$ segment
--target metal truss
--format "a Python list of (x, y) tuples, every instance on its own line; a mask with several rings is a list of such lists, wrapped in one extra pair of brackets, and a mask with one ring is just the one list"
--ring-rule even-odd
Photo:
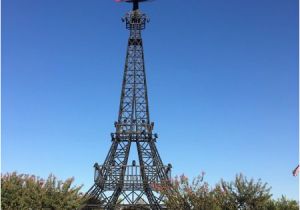
[[(141, 33), (148, 21), (147, 16), (138, 9), (130, 12), (122, 19), (126, 23), (126, 28), (130, 31), (127, 50), (120, 102), (118, 120), (115, 124), (116, 131), (111, 134), (112, 144), (106, 159), (102, 165), (95, 164), (94, 184), (89, 190), (85, 196), (90, 199), (84, 209), (114, 209), (128, 206), (138, 208), (143, 206), (153, 210), (165, 209), (163, 203), (164, 197), (157, 192), (156, 185), (164, 185), (169, 182), (171, 174), (171, 165), (164, 166), (156, 147), (157, 134), (152, 134), (154, 123), (150, 123), (148, 100), (143, 48)], [(131, 144), (136, 144), (139, 165), (134, 161), (128, 166), (128, 161)]]

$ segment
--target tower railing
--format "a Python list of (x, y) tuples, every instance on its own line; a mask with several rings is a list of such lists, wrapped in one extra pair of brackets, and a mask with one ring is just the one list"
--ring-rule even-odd
[(127, 13), (126, 13), (125, 17), (122, 18), (122, 21), (126, 23), (126, 29), (133, 30), (133, 29), (138, 30), (144, 30), (147, 22), (151, 21), (150, 20), (144, 13), (142, 13), (138, 10), (134, 11), (131, 11)]
[[(160, 171), (161, 166), (143, 166), (135, 165), (113, 166), (109, 166), (110, 175), (107, 180), (103, 184), (102, 176), (100, 175), (102, 170), (103, 170), (103, 167), (107, 167), (107, 166), (95, 164), (94, 182), (99, 185), (103, 185), (104, 188), (108, 190), (114, 190), (117, 186), (119, 184), (119, 180), (123, 180), (123, 190), (127, 191), (134, 190), (143, 190), (144, 186), (143, 185), (143, 178), (141, 174), (141, 167), (143, 167), (143, 170), (147, 171), (151, 178), (151, 179), (148, 180), (149, 186), (150, 184), (152, 190), (156, 190), (156, 187), (162, 185), (161, 180), (157, 172), (158, 171)], [(164, 169), (167, 174), (169, 179), (171, 179), (171, 167), (170, 165), (166, 165), (162, 167)], [(125, 175), (122, 177), (120, 177), (119, 173), (117, 173), (122, 167), (125, 168)]]

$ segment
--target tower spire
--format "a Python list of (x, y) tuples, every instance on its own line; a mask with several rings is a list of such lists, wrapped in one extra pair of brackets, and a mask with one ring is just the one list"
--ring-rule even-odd
[(139, 8), (139, 1), (137, 0), (133, 0), (133, 11), (140, 9)]
[[(157, 138), (157, 134), (153, 134), (154, 123), (150, 123), (146, 76), (144, 58), (143, 43), (141, 33), (145, 28), (148, 19), (145, 14), (138, 10), (138, 3), (144, 0), (125, 0), (133, 3), (133, 11), (127, 13), (123, 19), (128, 30), (129, 34), (122, 86), (118, 118), (117, 122), (115, 122), (115, 132), (111, 134), (112, 144), (104, 163), (100, 166), (96, 162), (95, 167), (94, 185), (89, 190), (85, 196), (89, 198), (87, 204), (83, 209), (107, 209), (112, 210), (119, 206), (125, 206), (136, 207), (142, 205), (148, 206), (150, 209), (157, 210), (164, 209), (163, 196), (153, 187), (169, 183), (171, 165), (164, 166), (155, 144)], [(139, 165), (134, 160), (130, 166), (128, 162), (130, 151), (132, 144), (136, 145)]]
[(149, 1), (151, 0), (114, 0), (117, 2), (123, 2), (132, 3), (133, 4), (133, 8), (132, 11), (135, 11), (139, 9), (139, 2), (144, 2)]

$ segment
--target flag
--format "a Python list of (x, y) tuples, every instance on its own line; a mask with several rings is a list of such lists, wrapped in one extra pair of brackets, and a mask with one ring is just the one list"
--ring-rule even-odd
[(297, 176), (299, 173), (299, 164), (293, 171), (293, 176)]

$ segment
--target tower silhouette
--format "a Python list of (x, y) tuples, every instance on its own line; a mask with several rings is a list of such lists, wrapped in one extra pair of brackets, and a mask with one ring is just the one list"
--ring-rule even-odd
[[(95, 163), (94, 185), (90, 188), (86, 194), (87, 202), (83, 209), (115, 209), (123, 206), (138, 209), (144, 207), (151, 209), (165, 209), (163, 202), (164, 197), (157, 190), (155, 186), (169, 183), (172, 164), (164, 165), (156, 147), (157, 134), (153, 133), (154, 122), (150, 122), (148, 100), (147, 87), (144, 60), (143, 43), (141, 35), (141, 31), (145, 29), (146, 24), (149, 20), (144, 13), (139, 10), (139, 3), (146, 0), (123, 0), (133, 4), (133, 9), (125, 15), (122, 19), (130, 33), (129, 35), (120, 102), (118, 120), (115, 124), (116, 131), (111, 134), (112, 145), (102, 166)], [(138, 160), (134, 160), (128, 165), (130, 150), (134, 143), (136, 145)]]

